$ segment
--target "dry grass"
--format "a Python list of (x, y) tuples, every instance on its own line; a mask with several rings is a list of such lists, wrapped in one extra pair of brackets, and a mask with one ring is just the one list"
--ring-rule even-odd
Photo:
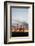
[(24, 29), (19, 30), (21, 29), (11, 29), (12, 32), (28, 32), (28, 30)]

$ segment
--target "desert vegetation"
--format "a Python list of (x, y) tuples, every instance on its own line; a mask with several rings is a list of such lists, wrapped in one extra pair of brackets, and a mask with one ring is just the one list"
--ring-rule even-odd
[(25, 23), (21, 25), (17, 24), (16, 26), (12, 25), (11, 27), (11, 31), (14, 32), (28, 32), (28, 24)]

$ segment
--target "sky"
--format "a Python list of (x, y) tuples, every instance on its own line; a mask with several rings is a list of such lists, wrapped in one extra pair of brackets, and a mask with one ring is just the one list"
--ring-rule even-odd
[(12, 19), (12, 23), (19, 23), (16, 21), (23, 22), (27, 22), (28, 18), (28, 9), (26, 8), (12, 8), (12, 16), (13, 14)]
[(15, 22), (16, 25), (16, 23), (21, 24), (21, 22), (25, 22), (28, 23), (30, 28), (32, 28), (32, 12), (30, 11), (32, 11), (30, 7), (30, 9), (26, 8), (12, 8), (11, 10), (12, 22), (13, 26)]

